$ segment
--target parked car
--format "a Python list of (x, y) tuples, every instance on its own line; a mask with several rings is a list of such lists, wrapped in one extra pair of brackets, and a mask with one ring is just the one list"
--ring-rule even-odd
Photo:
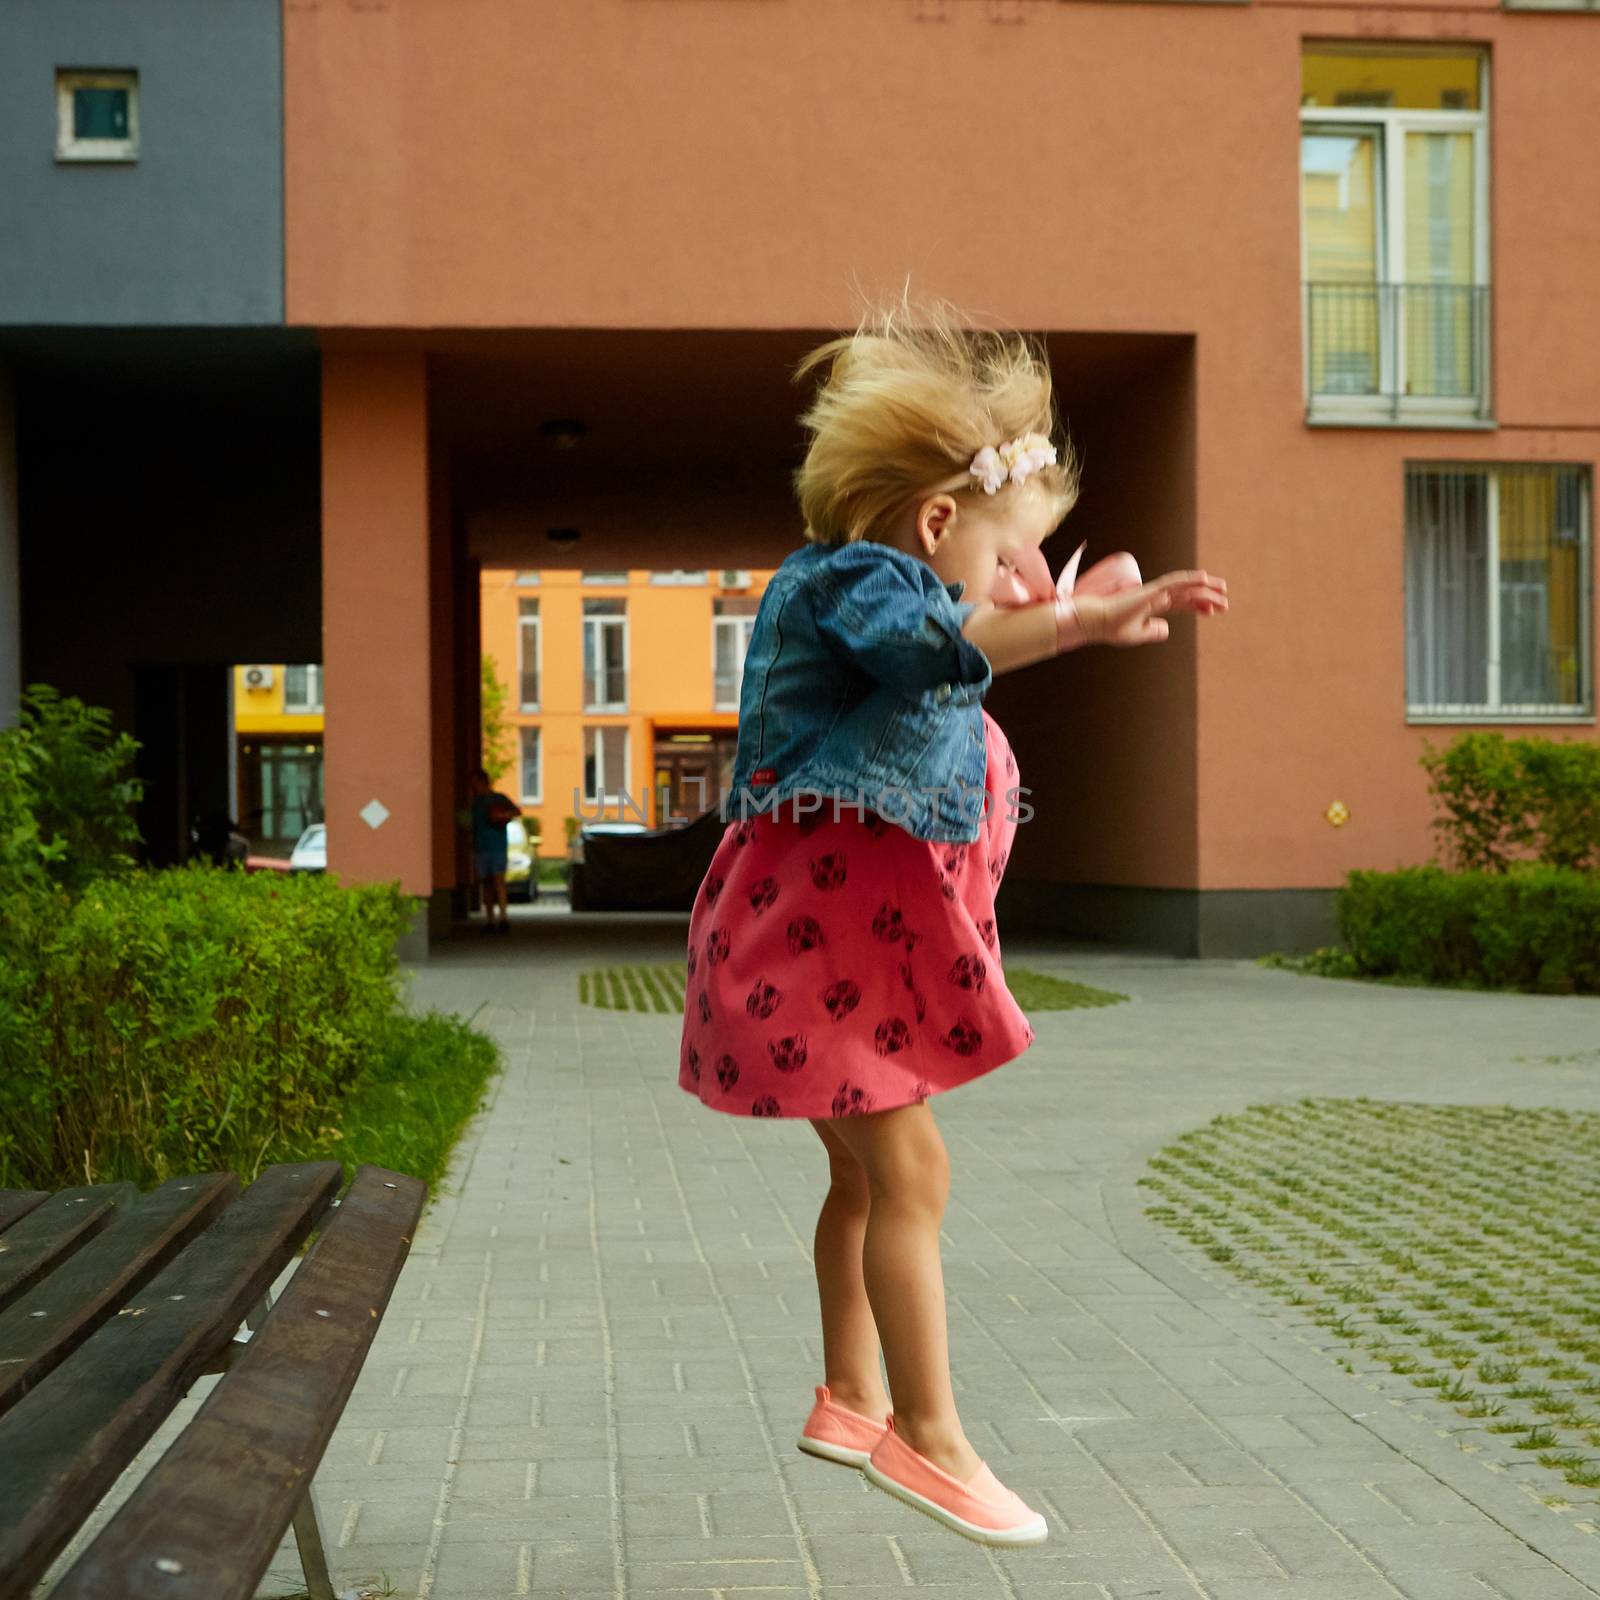
[(290, 861), (286, 858), (272, 857), (255, 854), (250, 854), (244, 860), (244, 870), (248, 873), (268, 872), (287, 875), (291, 870)]
[(315, 824), (306, 828), (296, 843), (290, 857), (290, 872), (325, 872), (327, 864), (325, 824)]
[(538, 898), (537, 863), (534, 844), (522, 819), (515, 819), (506, 824), (507, 852), (507, 869), (506, 876), (508, 900), (530, 904)]
[(249, 841), (238, 829), (232, 818), (220, 811), (200, 816), (190, 827), (191, 848), (195, 856), (204, 858), (220, 866), (244, 866), (249, 855)]
[(568, 872), (570, 901), (572, 910), (689, 910), (726, 826), (715, 808), (689, 823), (652, 831), (635, 822), (596, 822), (580, 828), (573, 839)]

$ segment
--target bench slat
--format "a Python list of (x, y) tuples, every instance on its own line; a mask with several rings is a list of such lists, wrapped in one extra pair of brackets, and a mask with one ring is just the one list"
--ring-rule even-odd
[(11, 1226), (0, 1237), (0, 1311), (2, 1311), (109, 1222), (116, 1208), (137, 1198), (138, 1188), (127, 1182), (107, 1185), (85, 1186), (58, 1191)]
[(238, 1192), (238, 1179), (231, 1173), (212, 1173), (172, 1179), (158, 1189), (118, 1208), (108, 1225), (0, 1314), (0, 1414), (4, 1413), (87, 1338), (113, 1312), (205, 1228)]
[(0, 1230), (1, 1232), (49, 1198), (49, 1191), (0, 1190)]
[(407, 1254), (426, 1191), (420, 1180), (366, 1165), (260, 1328), (188, 1426), (83, 1555), (52, 1589), (53, 1600), (251, 1600), (276, 1551), (295, 1505), (307, 1488), (351, 1392)]
[(338, 1162), (284, 1164), (266, 1169), (235, 1204), (0, 1419), (0, 1600), (20, 1600), (193, 1383), (225, 1345), (332, 1200), (343, 1175)]

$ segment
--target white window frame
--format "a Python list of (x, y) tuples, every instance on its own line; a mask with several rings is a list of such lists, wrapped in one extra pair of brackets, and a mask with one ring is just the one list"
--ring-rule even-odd
[(673, 570), (653, 570), (650, 574), (649, 583), (654, 586), (695, 587), (705, 587), (709, 580), (709, 570), (671, 569)]
[[(1580, 499), (1579, 622), (1580, 669), (1587, 694), (1586, 703), (1577, 706), (1541, 705), (1505, 707), (1501, 699), (1500, 619), (1500, 476), (1497, 467), (1522, 465), (1515, 462), (1449, 462), (1433, 460), (1407, 460), (1403, 469), (1407, 482), (1411, 473), (1444, 469), (1477, 471), (1484, 479), (1486, 530), (1485, 566), (1487, 586), (1485, 631), (1490, 654), (1486, 663), (1485, 704), (1432, 704), (1420, 709), (1409, 702), (1409, 681), (1402, 686), (1407, 697), (1406, 722), (1413, 725), (1595, 722), (1594, 697), (1595, 645), (1593, 623), (1594, 527), (1593, 510), (1594, 476), (1582, 462), (1542, 462), (1534, 465), (1551, 469), (1584, 469)], [(1404, 602), (1409, 613), (1410, 596)], [(1405, 656), (1409, 661), (1409, 637)], [(1402, 534), (1410, 539), (1409, 527)]]
[(320, 663), (294, 663), (295, 667), (303, 667), (307, 674), (306, 682), (311, 698), (302, 703), (291, 703), (289, 698), (290, 666), (285, 664), (283, 687), (283, 709), (285, 715), (306, 715), (319, 714), (324, 711), (324, 695), (323, 668)]
[(626, 587), (629, 581), (629, 573), (624, 570), (600, 570), (598, 571), (582, 571), (581, 576), (581, 584), (591, 586)]
[[(524, 805), (542, 804), (543, 798), (543, 751), (542, 726), (535, 724), (519, 727), (519, 781), (522, 786), (521, 800)], [(531, 791), (527, 787), (527, 758), (530, 736), (534, 752), (535, 783)]]
[[(626, 602), (622, 601), (624, 608), (620, 615), (583, 616), (583, 660), (580, 664), (584, 673), (584, 712), (596, 714), (622, 713), (628, 710), (628, 688), (631, 677), (631, 642)], [(604, 638), (598, 631), (607, 627), (619, 627), (622, 634), (622, 699), (615, 701), (592, 701), (588, 699), (587, 664), (590, 648), (590, 629), (598, 630), (594, 646), (597, 684), (604, 675)]]
[[(747, 656), (756, 618), (755, 613), (713, 616), (711, 661), (713, 696), (713, 709), (719, 711), (738, 711), (744, 661)], [(738, 665), (734, 693), (731, 703), (717, 698), (717, 654), (718, 632), (725, 627), (730, 627), (736, 635), (743, 634), (742, 647), (738, 653)]]
[[(1377, 130), (1379, 138), (1379, 285), (1405, 284), (1404, 237), (1405, 136), (1413, 132), (1467, 132), (1473, 136), (1474, 184), (1473, 280), (1491, 308), (1489, 192), (1491, 79), (1489, 51), (1481, 51), (1478, 62), (1479, 107), (1474, 110), (1429, 110), (1406, 108), (1301, 106), (1300, 135), (1321, 131)], [(1302, 292), (1302, 386), (1309, 423), (1493, 427), (1492, 317), (1485, 313), (1480, 364), (1482, 397), (1394, 395), (1398, 384), (1397, 365), (1405, 348), (1403, 297), (1399, 297), (1391, 336), (1379, 338), (1379, 395), (1313, 394), (1308, 250), (1302, 164), (1299, 237)]]
[[(57, 138), (55, 155), (58, 162), (128, 163), (137, 161), (139, 150), (139, 85), (137, 69), (76, 69), (58, 68), (56, 74), (57, 98)], [(102, 139), (77, 137), (74, 131), (75, 118), (74, 95), (78, 89), (126, 89), (128, 97), (128, 134), (123, 138)]]
[[(534, 609), (530, 612), (524, 612), (520, 601), (518, 609), (518, 681), (519, 707), (524, 712), (537, 712), (540, 708), (543, 684), (542, 655), (542, 610), (537, 601), (532, 601)], [(534, 699), (530, 701), (523, 697), (528, 673), (528, 633), (533, 633), (533, 671), (536, 693)]]
[[(584, 724), (583, 773), (583, 802), (603, 808), (613, 805), (621, 806), (627, 793), (631, 766), (631, 730), (627, 724), (608, 723), (604, 724)], [(605, 770), (604, 735), (608, 732), (619, 732), (622, 737), (622, 772), (619, 783)], [(594, 755), (595, 785), (592, 791), (588, 782), (589, 761), (591, 742)]]

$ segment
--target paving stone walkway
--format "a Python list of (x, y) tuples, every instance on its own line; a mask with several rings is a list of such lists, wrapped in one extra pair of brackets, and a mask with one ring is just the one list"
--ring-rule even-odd
[[(1003, 1555), (966, 1542), (793, 1443), (822, 1367), (809, 1242), (827, 1171), (821, 1146), (805, 1124), (719, 1117), (676, 1088), (675, 1019), (579, 1007), (575, 974), (586, 966), (674, 958), (683, 926), (670, 920), (532, 917), (509, 940), (461, 943), (417, 971), (415, 1001), (470, 1014), (502, 1043), (508, 1062), (419, 1235), (374, 1349), (317, 1481), (340, 1584), (384, 1575), (403, 1600), (507, 1600), (516, 1595), (878, 1598), (930, 1587), (943, 1599), (1252, 1600), (1569, 1600), (1600, 1595), (1600, 1535), (1581, 1509), (1555, 1512), (1430, 1423), (1427, 1407), (1337, 1368), (1321, 1330), (1210, 1265), (1144, 1217), (1143, 1162), (1176, 1134), (1255, 1102), (1318, 1095), (1600, 1109), (1600, 1064), (1512, 1062), (1515, 1056), (1592, 1052), (1600, 1035), (1600, 1000), (1399, 989), (1308, 979), (1232, 961), (1189, 962), (1089, 946), (1008, 946), (1009, 962), (1129, 993), (1130, 1004), (1036, 1016), (1038, 1043), (1022, 1060), (934, 1101), (954, 1165), (945, 1236), (953, 1366), (963, 1417), (980, 1454), (1051, 1521), (1047, 1544)], [(290, 1593), (297, 1569), (289, 1545), (264, 1595)]]

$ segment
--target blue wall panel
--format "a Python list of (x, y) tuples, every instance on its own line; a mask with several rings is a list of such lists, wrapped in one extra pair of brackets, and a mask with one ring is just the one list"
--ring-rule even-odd
[[(5, 0), (0, 7), (0, 325), (264, 325), (283, 321), (282, 45), (280, 0)], [(140, 156), (132, 163), (81, 164), (56, 160), (56, 69), (138, 69)]]

